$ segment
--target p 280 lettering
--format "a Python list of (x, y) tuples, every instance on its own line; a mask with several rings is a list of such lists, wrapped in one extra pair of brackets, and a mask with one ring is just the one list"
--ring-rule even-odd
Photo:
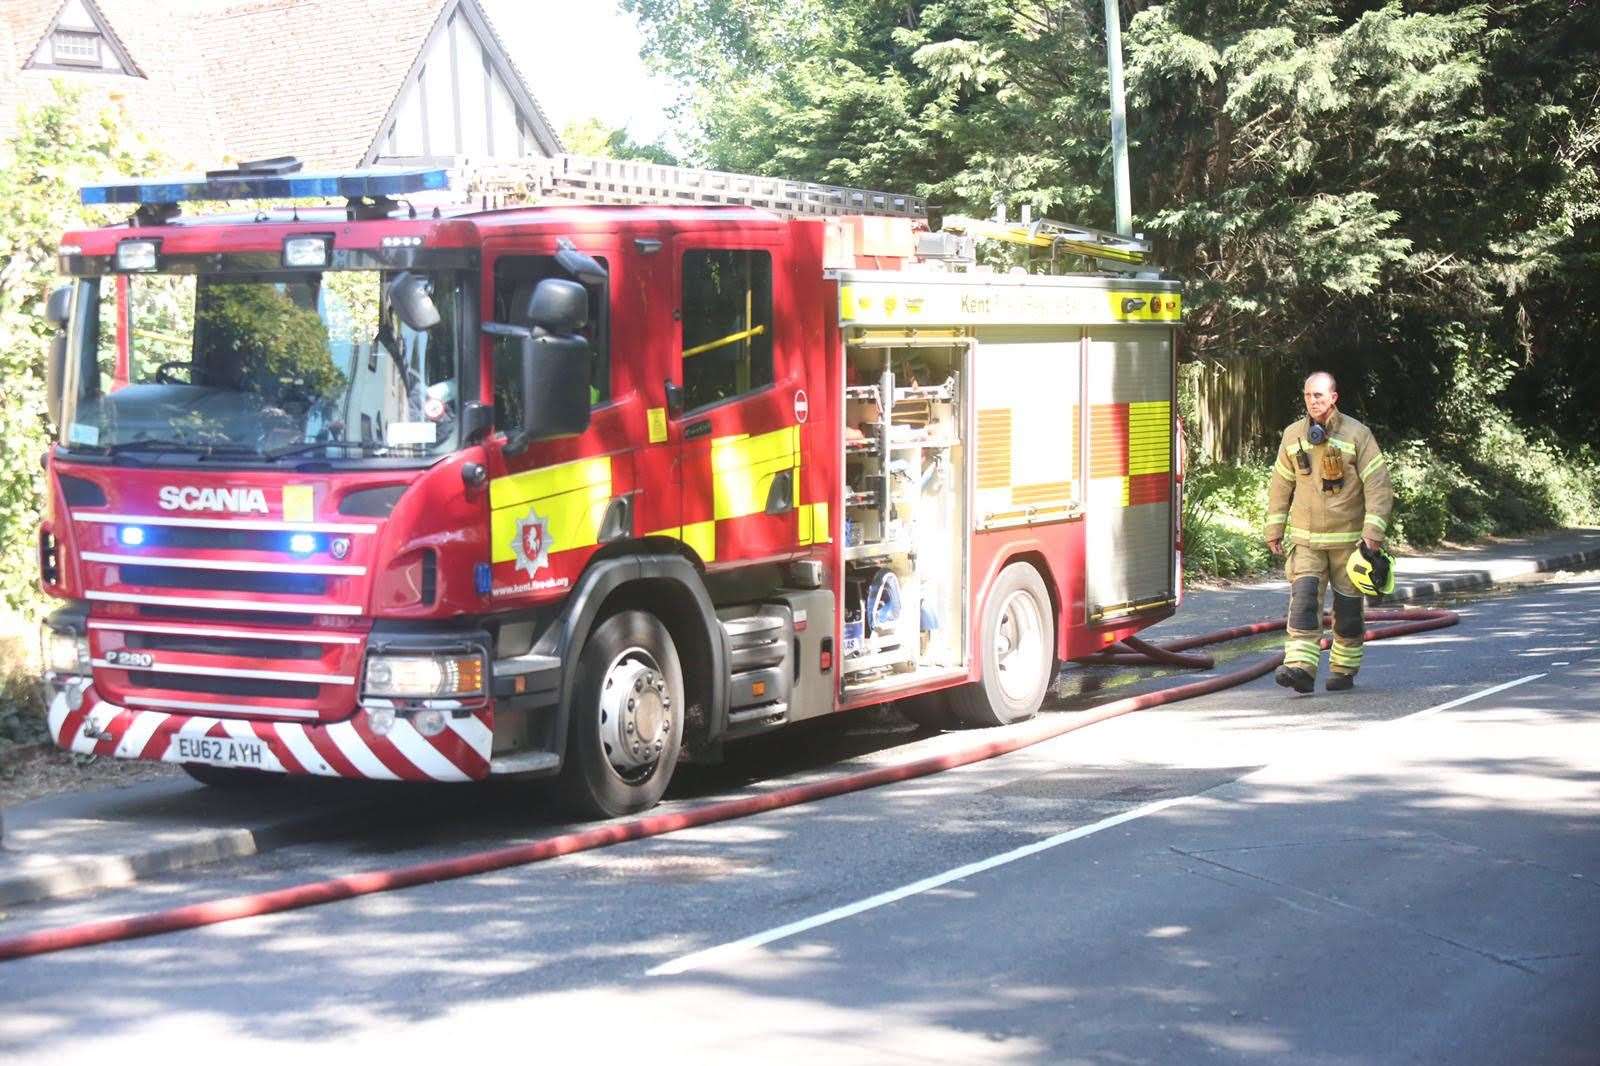
[(123, 650), (115, 650), (107, 653), (106, 658), (113, 665), (144, 669), (153, 666), (155, 657), (149, 653)]

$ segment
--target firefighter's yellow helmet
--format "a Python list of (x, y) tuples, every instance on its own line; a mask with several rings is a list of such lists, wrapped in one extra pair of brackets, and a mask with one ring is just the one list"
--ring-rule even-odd
[(1395, 577), (1392, 557), (1381, 549), (1373, 551), (1363, 542), (1349, 557), (1346, 567), (1348, 577), (1357, 590), (1367, 596), (1385, 595), (1394, 591)]

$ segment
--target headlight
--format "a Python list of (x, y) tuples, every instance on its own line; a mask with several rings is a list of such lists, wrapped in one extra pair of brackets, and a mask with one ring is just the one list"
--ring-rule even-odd
[(44, 669), (59, 675), (87, 675), (91, 673), (91, 665), (88, 641), (86, 637), (72, 632), (55, 630), (46, 625), (42, 631), (42, 644)]
[(327, 266), (329, 258), (327, 237), (291, 237), (284, 241), (282, 260), (285, 267), (292, 268), (321, 268)]
[(120, 271), (138, 271), (153, 270), (157, 267), (159, 242), (151, 240), (124, 240), (119, 243), (116, 250), (115, 261), (116, 269)]
[(367, 662), (364, 691), (371, 696), (414, 698), (460, 697), (481, 695), (484, 691), (485, 666), (482, 656), (432, 656), (410, 655), (404, 656), (372, 655)]

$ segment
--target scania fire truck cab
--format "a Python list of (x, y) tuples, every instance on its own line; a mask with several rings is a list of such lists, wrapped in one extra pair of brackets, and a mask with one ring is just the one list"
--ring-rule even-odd
[[(680, 758), (715, 758), (724, 742), (890, 698), (931, 724), (1005, 724), (1039, 709), (1059, 660), (1088, 654), (1171, 613), (1179, 595), (1172, 351), (1181, 307), (1177, 284), (1150, 273), (1002, 274), (974, 266), (977, 221), (930, 231), (920, 202), (869, 191), (779, 183), (761, 196), (740, 176), (559, 158), (507, 182), (478, 179), (476, 206), (434, 206), (450, 174), (392, 167), (318, 177), (282, 163), (172, 182), (129, 182), (86, 188), (85, 201), (130, 204), (128, 223), (66, 235), (60, 265), (74, 281), (51, 298), (50, 412), (57, 426), (40, 547), (43, 588), (66, 601), (45, 627), (50, 731), (63, 748), (178, 763), (208, 784), (290, 774), (442, 781), (557, 775), (563, 797), (585, 814), (618, 815), (655, 804)], [(1137, 261), (1134, 243), (1074, 227), (1032, 225), (1010, 235), (1109, 263)], [(334, 203), (227, 215), (184, 214), (194, 201), (311, 197)]]

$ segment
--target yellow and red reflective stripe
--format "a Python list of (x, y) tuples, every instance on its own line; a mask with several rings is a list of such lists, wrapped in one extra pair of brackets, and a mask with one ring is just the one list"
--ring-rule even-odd
[(1287, 534), (1291, 540), (1315, 547), (1353, 544), (1360, 540), (1362, 535), (1360, 530), (1322, 533), (1312, 533), (1289, 524)]
[(573, 461), (501, 477), (490, 481), (491, 533), (491, 561), (498, 564), (516, 559), (517, 524), (533, 510), (548, 524), (548, 547), (552, 553), (594, 546), (612, 495), (612, 463), (609, 455)]
[(1284, 651), (1284, 666), (1308, 666), (1314, 673), (1320, 661), (1320, 646), (1318, 641), (1292, 637), (1285, 640)]
[(776, 431), (758, 435), (740, 434), (712, 439), (711, 445), (713, 518), (719, 520), (764, 513), (774, 477), (786, 471), (793, 471), (797, 480), (801, 461), (799, 425), (792, 425)]

